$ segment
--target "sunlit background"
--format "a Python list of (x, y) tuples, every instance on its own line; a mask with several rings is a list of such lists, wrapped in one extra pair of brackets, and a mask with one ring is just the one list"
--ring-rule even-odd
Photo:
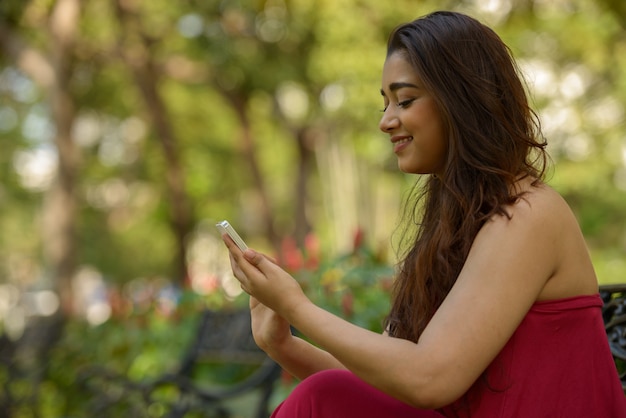
[(540, 115), (553, 160), (549, 183), (565, 196), (579, 218), (601, 283), (626, 282), (626, 8), (622, 0), (517, 0), (409, 1), (349, 0), (333, 2), (302, 0), (231, 1), (103, 0), (4, 0), (0, 6), (0, 179), (0, 334), (17, 345), (32, 321), (57, 315), (97, 327), (115, 319), (152, 311), (171, 318), (189, 293), (203, 306), (214, 309), (246, 303), (231, 273), (226, 252), (213, 224), (227, 218), (250, 245), (278, 257), (295, 275), (354, 250), (356, 242), (374, 250), (382, 264), (394, 265), (395, 234), (403, 196), (416, 179), (399, 173), (386, 138), (377, 129), (382, 101), (378, 92), (387, 33), (399, 23), (441, 8), (467, 12), (493, 27), (511, 48), (528, 83), (532, 103)]
[[(228, 298), (239, 294), (230, 281), (225, 255), (208, 223), (228, 217), (258, 246), (272, 248), (275, 239), (312, 233), (323, 236), (323, 247), (330, 253), (344, 250), (359, 227), (380, 243), (386, 241), (395, 221), (402, 190), (412, 181), (392, 172), (390, 151), (376, 131), (377, 79), (381, 63), (385, 30), (402, 21), (435, 9), (426, 2), (407, 2), (389, 7), (359, 2), (320, 7), (310, 21), (305, 20), (312, 5), (267, 0), (260, 9), (242, 2), (215, 2), (195, 9), (193, 1), (173, 7), (121, 1), (144, 22), (141, 30), (155, 37), (155, 48), (143, 50), (149, 63), (161, 66), (154, 82), (169, 119), (173, 143), (187, 178), (182, 180), (188, 198), (196, 210), (185, 241), (189, 284), (201, 295), (222, 286)], [(55, 5), (69, 16), (56, 16), (54, 3), (33, 1), (3, 5), (7, 20), (3, 25), (5, 55), (0, 76), (0, 121), (5, 167), (0, 201), (3, 207), (2, 276), (0, 311), (7, 334), (18, 336), (26, 315), (53, 313), (60, 305), (42, 250), (41, 218), (45, 199), (59, 173), (59, 146), (51, 90), (55, 88), (54, 38), (33, 33), (36, 24), (56, 19), (73, 37), (66, 57), (73, 59), (67, 94), (72, 101), (70, 141), (81, 161), (71, 172), (78, 209), (73, 220), (77, 231), (76, 263), (71, 281), (77, 308), (94, 325), (106, 320), (111, 309), (106, 307), (108, 283), (120, 285), (131, 299), (149, 279), (118, 269), (81, 250), (85, 246), (93, 247), (88, 253), (110, 251), (118, 234), (129, 245), (144, 245), (148, 239), (164, 241), (145, 270), (149, 277), (156, 277), (156, 295), (170, 295), (168, 289), (182, 281), (167, 268), (174, 252), (167, 224), (167, 188), (164, 177), (168, 173), (158, 149), (159, 135), (134, 82), (125, 74), (132, 58), (117, 57), (116, 47), (142, 48), (110, 39), (116, 22), (103, 19), (91, 30), (80, 29), (112, 6), (86, 1), (76, 13), (66, 0)], [(624, 77), (618, 52), (624, 50), (622, 19), (606, 0), (516, 1), (446, 2), (446, 6), (471, 13), (494, 26), (514, 49), (535, 101), (555, 160), (555, 186), (565, 192), (592, 199), (594, 187), (623, 198), (626, 187), (626, 142), (624, 124)], [(600, 270), (624, 274), (625, 223), (621, 216), (613, 225), (619, 238), (609, 250), (616, 258), (604, 254), (602, 235), (593, 237), (601, 264)], [(294, 146), (307, 147), (313, 160), (304, 173), (304, 208), (293, 208), (299, 160)], [(82, 222), (104, 222), (108, 240), (80, 231)], [(261, 172), (251, 172), (245, 153), (247, 145)], [(223, 101), (241, 96), (244, 110)], [(276, 59), (284, 68), (263, 67), (264, 61)], [(259, 206), (264, 198), (273, 212), (263, 213)], [(141, 237), (132, 238), (132, 228), (143, 228)], [(245, 121), (233, 117), (233, 111), (245, 112)], [(583, 186), (568, 176), (570, 172), (583, 179)], [(242, 135), (250, 134), (251, 145), (242, 144)], [(621, 278), (600, 276), (604, 282)], [(12, 217), (15, 210), (23, 211), (18, 219)], [(268, 221), (275, 236), (268, 236)], [(19, 231), (20, 239), (10, 238)]]
[[(300, 245), (305, 234), (318, 233), (327, 252), (345, 251), (354, 232), (361, 227), (377, 242), (385, 242), (396, 218), (402, 190), (412, 181), (392, 172), (391, 154), (376, 129), (377, 84), (386, 30), (401, 21), (435, 9), (426, 2), (406, 2), (392, 7), (353, 1), (319, 8), (309, 22), (305, 17), (315, 6), (275, 0), (257, 8), (244, 2), (216, 2), (196, 8), (192, 1), (173, 6), (121, 1), (144, 22), (141, 30), (155, 37), (155, 48), (144, 50), (146, 60), (160, 67), (154, 81), (167, 115), (174, 147), (187, 177), (181, 181), (195, 210), (185, 241), (189, 285), (201, 295), (223, 287), (226, 297), (237, 297), (238, 291), (229, 279), (225, 255), (209, 223), (228, 217), (258, 246), (278, 250), (270, 240), (294, 236)], [(55, 3), (32, 1), (4, 5), (3, 40), (4, 52), (0, 77), (0, 126), (6, 166), (0, 192), (3, 231), (1, 263), (0, 312), (6, 333), (18, 337), (28, 315), (51, 315), (61, 306), (53, 281), (41, 249), (47, 247), (40, 232), (45, 200), (61, 168), (52, 88), (65, 87), (73, 107), (68, 140), (81, 161), (72, 171), (74, 196), (79, 208), (72, 220), (77, 231), (74, 273), (70, 279), (77, 311), (95, 325), (108, 319), (107, 286), (114, 282), (134, 301), (149, 282), (157, 298), (173, 298), (171, 288), (184, 278), (171, 276), (173, 245), (168, 226), (167, 168), (158, 148), (159, 135), (133, 80), (127, 74), (132, 57), (118, 57), (116, 47), (142, 48), (111, 39), (116, 24), (109, 15), (90, 30), (80, 30), (112, 6), (87, 1), (74, 16), (68, 1), (57, 2), (56, 8), (71, 15), (55, 17)], [(536, 102), (555, 163), (554, 185), (567, 195), (594, 200), (594, 189), (615, 195), (618, 207), (606, 207), (610, 218), (626, 208), (626, 144), (624, 116), (623, 28), (624, 19), (608, 0), (564, 0), (518, 1), (493, 0), (485, 1), (446, 2), (446, 6), (473, 14), (495, 27), (513, 48)], [(619, 281), (626, 270), (623, 256), (626, 240), (623, 216), (613, 220), (615, 242), (591, 229), (600, 271), (616, 273), (610, 277), (600, 275), (601, 281)], [(149, 240), (166, 241), (150, 255), (156, 257), (145, 265), (146, 277), (113, 267), (94, 253), (112, 251), (117, 239), (125, 239), (124, 246), (145, 245)], [(73, 33), (66, 60), (72, 59), (71, 77), (65, 86), (55, 85), (54, 38), (33, 33), (37, 24), (55, 19)], [(311, 158), (301, 183), (306, 189), (302, 208), (294, 208), (299, 159), (295, 147), (307, 147)], [(248, 146), (260, 172), (251, 172), (245, 153)], [(105, 223), (84, 233), (80, 228), (85, 222)], [(284, 68), (263, 67), (264, 61), (276, 59)], [(240, 97), (244, 109), (223, 101)], [(251, 144), (242, 144), (242, 135), (250, 135)], [(140, 237), (132, 237), (133, 228), (142, 228)], [(235, 118), (233, 111), (245, 113), (244, 120)], [(260, 209), (263, 198), (272, 212)], [(103, 243), (97, 235), (103, 231), (108, 237)], [(601, 206), (594, 215), (602, 218)]]

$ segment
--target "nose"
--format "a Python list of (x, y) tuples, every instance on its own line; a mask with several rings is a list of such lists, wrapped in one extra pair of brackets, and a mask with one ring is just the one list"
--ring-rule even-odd
[(390, 132), (399, 126), (399, 120), (396, 115), (395, 116), (389, 107), (383, 111), (383, 115), (379, 123), (379, 128), (382, 132), (386, 133)]

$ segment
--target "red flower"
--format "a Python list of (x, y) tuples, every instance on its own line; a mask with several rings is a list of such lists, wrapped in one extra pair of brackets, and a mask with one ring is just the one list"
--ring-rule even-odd
[(341, 304), (343, 313), (346, 318), (351, 318), (354, 313), (354, 297), (352, 293), (348, 291), (343, 294), (341, 301)]
[(292, 237), (285, 237), (282, 242), (281, 248), (282, 256), (282, 262), (287, 271), (297, 271), (302, 268), (304, 263), (302, 254), (295, 241)]
[(305, 237), (304, 245), (306, 252), (306, 268), (313, 270), (317, 269), (319, 267), (320, 259), (320, 244), (319, 240), (315, 234), (311, 233)]
[(353, 250), (355, 253), (363, 246), (365, 238), (365, 234), (363, 229), (359, 227), (355, 232), (353, 239)]

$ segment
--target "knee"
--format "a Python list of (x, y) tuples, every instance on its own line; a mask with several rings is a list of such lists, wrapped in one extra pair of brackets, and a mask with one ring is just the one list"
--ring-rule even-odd
[(277, 409), (271, 417), (307, 418), (323, 414), (319, 413), (325, 408), (336, 409), (338, 402), (345, 398), (345, 392), (348, 388), (353, 387), (355, 381), (359, 380), (350, 371), (335, 369), (321, 371), (308, 377), (299, 383), (284, 402)]
[(336, 394), (347, 388), (353, 387), (359, 380), (352, 372), (340, 369), (330, 369), (316, 373), (303, 380), (295, 389), (295, 391), (304, 392), (308, 397), (325, 396), (329, 394)]

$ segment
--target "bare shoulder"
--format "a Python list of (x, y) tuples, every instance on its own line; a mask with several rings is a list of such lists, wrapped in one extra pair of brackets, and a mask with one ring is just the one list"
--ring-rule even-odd
[[(556, 269), (559, 262), (559, 242), (562, 238), (563, 231), (567, 229), (574, 229), (578, 226), (565, 200), (554, 190), (541, 182), (534, 186), (529, 179), (517, 185), (517, 191), (521, 195), (516, 201), (504, 208), (506, 214), (498, 214), (491, 217), (482, 227), (475, 239), (467, 261), (469, 264), (477, 260), (483, 260), (491, 265), (497, 264), (499, 260), (506, 260), (506, 265), (519, 264), (528, 266), (532, 264), (535, 268), (541, 267), (541, 271), (537, 271), (536, 279), (539, 283), (547, 281)], [(494, 258), (492, 254), (498, 254), (499, 258)]]
[[(591, 294), (597, 291), (597, 281), (586, 242), (575, 215), (563, 197), (548, 185), (540, 183), (533, 186), (529, 180), (518, 185), (518, 191), (523, 193), (518, 200), (505, 208), (508, 216), (500, 215), (493, 216), (479, 231), (467, 262), (472, 265), (477, 260), (484, 259), (492, 265), (498, 264), (498, 260), (505, 261), (511, 269), (520, 268), (526, 273), (519, 277), (522, 283), (534, 282), (537, 290), (536, 299), (541, 300), (562, 298), (584, 294)], [(510, 272), (507, 276), (511, 278), (516, 275)], [(497, 260), (490, 256), (498, 253)]]
[(564, 298), (581, 294), (590, 294), (597, 291), (597, 281), (586, 242), (575, 215), (566, 201), (557, 191), (545, 184), (528, 185), (520, 199), (508, 208), (510, 218), (502, 217), (493, 220), (495, 229), (508, 229), (519, 238), (524, 240), (540, 251), (543, 256), (536, 258), (550, 265), (550, 274), (541, 293), (537, 296), (539, 300)]
[(559, 193), (549, 186), (543, 183), (532, 185), (529, 180), (519, 186), (522, 193), (516, 202), (506, 207), (507, 216), (496, 216), (490, 220), (501, 227), (516, 229), (520, 232), (526, 230), (537, 238), (541, 237), (548, 238), (551, 233), (561, 234), (564, 229), (573, 229), (578, 231), (578, 223), (569, 205)]
[(553, 216), (559, 219), (564, 213), (571, 214), (571, 209), (563, 197), (551, 187), (544, 183), (539, 183), (535, 185), (528, 183), (522, 185), (521, 196), (516, 203), (512, 205), (511, 209), (517, 212), (526, 213), (524, 212), (532, 213), (536, 216), (545, 217), (549, 217)]

